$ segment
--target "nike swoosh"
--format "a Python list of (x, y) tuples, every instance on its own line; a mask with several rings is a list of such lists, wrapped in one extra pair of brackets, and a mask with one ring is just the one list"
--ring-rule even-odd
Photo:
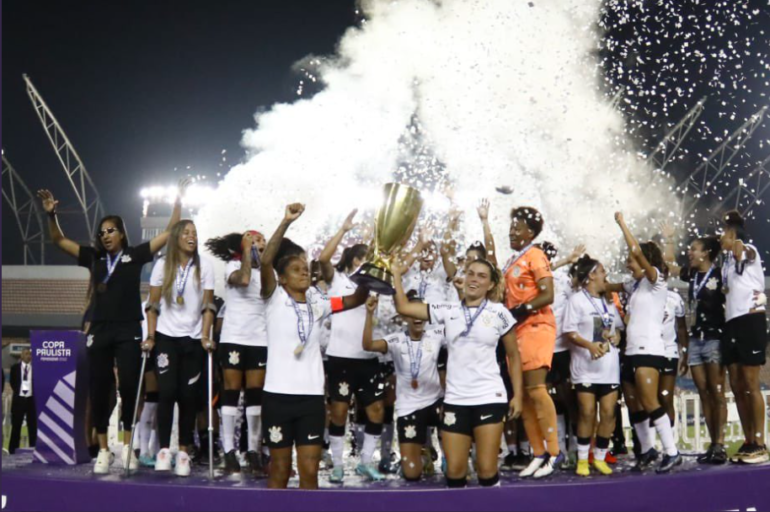
[(137, 341), (141, 340), (141, 337), (135, 337), (134, 339)]
[(756, 355), (760, 354), (762, 351), (753, 351), (753, 354)]
[(375, 393), (375, 397), (379, 397), (379, 396), (383, 395), (383, 392), (378, 392), (380, 393)]
[(260, 368), (265, 367), (266, 367), (267, 363), (258, 363), (258, 365)]
[(164, 370), (166, 371), (159, 371), (159, 374), (163, 375), (164, 374), (168, 372), (168, 370)]
[(315, 440), (320, 438), (320, 435), (315, 435), (317, 436), (308, 436), (308, 440), (310, 441)]
[(489, 415), (487, 416), (483, 416), (481, 417), (481, 421), (485, 421), (493, 417), (493, 415)]

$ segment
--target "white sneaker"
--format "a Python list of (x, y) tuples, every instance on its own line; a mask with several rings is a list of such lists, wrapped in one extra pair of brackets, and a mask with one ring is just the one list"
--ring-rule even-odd
[(138, 460), (133, 450), (130, 450), (128, 446), (124, 446), (122, 451), (121, 462), (121, 469), (125, 470), (127, 461), (130, 456), (129, 467), (129, 471), (136, 471), (139, 466)]
[(172, 466), (172, 458), (171, 453), (169, 449), (162, 449), (158, 453), (155, 464), (155, 471), (170, 471)]
[(548, 459), (548, 454), (540, 457), (534, 457), (529, 466), (519, 473), (519, 478), (528, 478), (534, 476), (536, 472), (540, 470), (546, 463)]
[(541, 479), (549, 476), (553, 474), (557, 468), (559, 468), (563, 463), (566, 457), (561, 453), (555, 457), (551, 456), (548, 460), (540, 469), (535, 472), (534, 477), (536, 479)]
[(176, 456), (176, 460), (174, 472), (175, 472), (176, 476), (183, 477), (188, 477), (191, 472), (191, 466), (190, 459), (189, 455), (185, 452), (179, 451)]
[(108, 450), (100, 450), (98, 454), (94, 468), (94, 474), (101, 475), (110, 474), (110, 468), (114, 460), (113, 454)]

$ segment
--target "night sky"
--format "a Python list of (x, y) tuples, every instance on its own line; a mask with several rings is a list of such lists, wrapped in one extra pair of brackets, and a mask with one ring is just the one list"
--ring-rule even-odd
[[(26, 95), (22, 73), (28, 74), (76, 147), (98, 187), (107, 210), (124, 216), (132, 239), (139, 239), (140, 187), (171, 183), (185, 175), (224, 173), (244, 155), (239, 145), (242, 130), (254, 126), (253, 114), (261, 108), (295, 99), (300, 76), (290, 69), (293, 63), (310, 54), (330, 54), (347, 28), (358, 22), (354, 0), (162, 1), (133, 0), (124, 2), (7, 0), (2, 3), (2, 144), (8, 158), (33, 190), (47, 186), (67, 204), (74, 200), (63, 172)], [(770, 7), (767, 0), (715, 2), (678, 1), (672, 2), (645, 2), (647, 8), (618, 8), (614, 1), (603, 19), (608, 32), (601, 55), (608, 78), (608, 89), (623, 85), (637, 93), (621, 105), (641, 152), (646, 151), (703, 96), (709, 96), (706, 113), (671, 170), (683, 177), (730, 132), (768, 101), (768, 77), (770, 38), (763, 27), (770, 27)], [(765, 123), (736, 162), (735, 177), (746, 172), (770, 153), (770, 123)], [(19, 263), (18, 236), (4, 203), (2, 259), (5, 264)], [(766, 261), (770, 248), (767, 206), (758, 209), (749, 229), (758, 237)], [(226, 150), (227, 161), (222, 163), (222, 150)]]

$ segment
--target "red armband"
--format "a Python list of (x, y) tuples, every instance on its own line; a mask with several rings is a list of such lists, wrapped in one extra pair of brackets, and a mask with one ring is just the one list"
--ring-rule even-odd
[(332, 313), (337, 313), (345, 310), (343, 297), (333, 297), (329, 300), (331, 301), (331, 305)]

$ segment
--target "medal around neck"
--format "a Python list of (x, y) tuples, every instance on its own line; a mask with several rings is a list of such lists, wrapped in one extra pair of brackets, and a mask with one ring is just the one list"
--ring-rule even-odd
[(363, 286), (376, 293), (391, 296), (395, 294), (394, 279), (391, 269), (393, 258), (409, 240), (413, 232), (423, 205), (423, 200), (418, 190), (402, 184), (391, 183), (384, 186), (383, 194), (383, 202), (377, 214), (374, 232), (374, 240), (367, 256), (367, 260), (355, 274), (351, 276), (351, 280), (359, 286)]

